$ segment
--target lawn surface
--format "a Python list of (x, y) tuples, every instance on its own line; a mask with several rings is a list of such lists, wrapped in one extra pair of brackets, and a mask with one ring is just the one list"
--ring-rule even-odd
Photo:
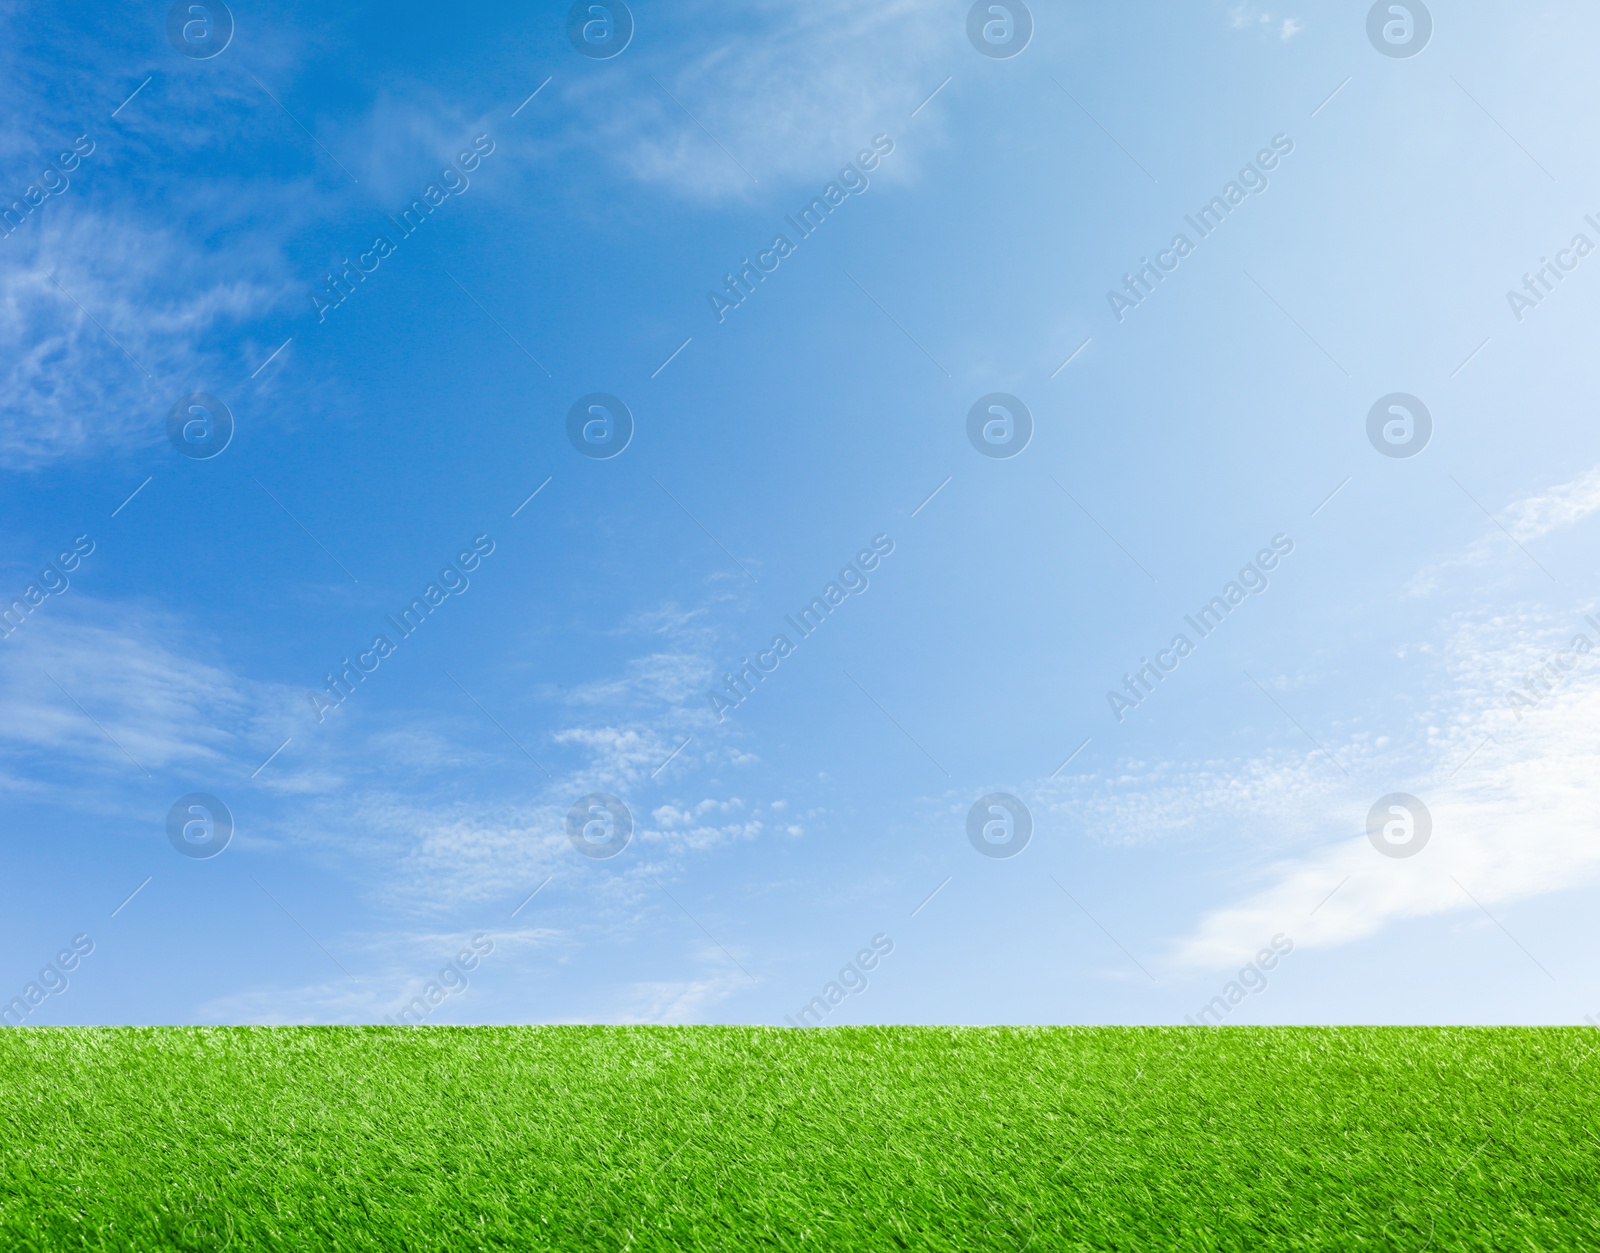
[(241, 1249), (350, 1250), (585, 1249), (1312, 1250), (1600, 1250), (1600, 1034), (1592, 1029), (1234, 1028), (1230, 1029), (553, 1028), (11, 1029), (0, 1034), (0, 1249)]

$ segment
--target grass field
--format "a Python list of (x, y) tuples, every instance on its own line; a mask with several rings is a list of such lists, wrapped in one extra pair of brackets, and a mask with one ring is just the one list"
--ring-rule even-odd
[(1202, 1250), (1221, 1249), (1600, 1250), (1600, 1034), (1592, 1029), (1284, 1029), (558, 1028), (17, 1029), (0, 1032), (0, 1249), (119, 1249), (695, 1249)]

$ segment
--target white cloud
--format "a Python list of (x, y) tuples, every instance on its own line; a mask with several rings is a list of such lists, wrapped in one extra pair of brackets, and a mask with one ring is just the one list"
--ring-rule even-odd
[(413, 791), (404, 796), (368, 790), (357, 798), (325, 805), (326, 822), (321, 839), (349, 840), (383, 867), (376, 889), (389, 902), (425, 912), (457, 910), (533, 890), (550, 875), (571, 864), (573, 853), (564, 830), (568, 803), (555, 800), (532, 804), (427, 799)]
[[(504, 160), (498, 148), (512, 123), (502, 117), (474, 116), (426, 82), (400, 82), (390, 76), (378, 87), (374, 99), (359, 121), (342, 137), (346, 157), (358, 170), (363, 185), (396, 215), (431, 182), (437, 181), (446, 163), (456, 164), (460, 152), (471, 151), (473, 138), (486, 134), (496, 141), (496, 150), (482, 161), (481, 172), (492, 176), (496, 163)], [(479, 177), (479, 171), (460, 171), (471, 183)]]
[(1579, 477), (1508, 505), (1505, 510), (1513, 536), (1519, 541), (1528, 542), (1574, 524), (1600, 509), (1600, 465), (1596, 465)]
[[(1038, 786), (1049, 807), (1092, 838), (1124, 844), (1188, 835), (1229, 838), (1233, 848), (1260, 848), (1266, 859), (1240, 880), (1235, 901), (1209, 913), (1173, 945), (1167, 959), (1178, 968), (1236, 967), (1281, 930), (1307, 948), (1353, 943), (1405, 919), (1489, 908), (1600, 881), (1600, 797), (1592, 788), (1593, 762), (1600, 749), (1600, 630), (1578, 610), (1519, 605), (1458, 611), (1440, 622), (1440, 639), (1411, 648), (1423, 701), (1410, 711), (1410, 744), (1357, 732), (1326, 742), (1349, 775), (1338, 774), (1320, 753), (1187, 764), (1135, 765), (1111, 780), (1067, 779)], [(1517, 539), (1531, 541), (1572, 526), (1600, 508), (1600, 466), (1507, 506), (1503, 511)], [(1417, 795), (1430, 810), (1434, 831), (1424, 851), (1408, 859), (1385, 858), (1366, 838), (1367, 812), (1379, 796), (1397, 790)], [(1472, 573), (1449, 584), (1452, 591), (1483, 584), (1482, 566), (1523, 561), (1498, 528), (1419, 574), (1413, 584), (1442, 589), (1456, 572)]]
[[(551, 875), (579, 870), (595, 872), (596, 927), (614, 932), (638, 925), (642, 879), (672, 871), (686, 857), (796, 826), (737, 796), (670, 794), (649, 813), (634, 803), (634, 843), (625, 860), (587, 864), (570, 846), (565, 825), (572, 802), (591, 791), (630, 797), (710, 765), (735, 766), (737, 753), (668, 728), (683, 715), (670, 702), (632, 711), (596, 710), (589, 695), (574, 705), (577, 711), (607, 715), (570, 723), (531, 743), (558, 768), (553, 780), (518, 755), (513, 772), (503, 773), (504, 757), (469, 747), (482, 728), (447, 719), (373, 718), (360, 707), (341, 725), (319, 727), (309, 717), (305, 690), (236, 673), (180, 619), (135, 602), (112, 604), (92, 599), (75, 584), (44, 603), (0, 647), (0, 793), (71, 796), (73, 805), (120, 813), (145, 775), (186, 777), (252, 815), (239, 843), (260, 852), (294, 853), (358, 873), (375, 899), (409, 917), (453, 915), (530, 891)], [(290, 735), (293, 743), (257, 777), (251, 773)], [(624, 703), (651, 703), (625, 684), (616, 690)], [(547, 744), (582, 757), (558, 765)], [(75, 578), (92, 573), (92, 553)]]
[[(566, 819), (572, 802), (596, 788), (592, 780), (563, 778), (556, 784), (542, 787), (540, 800), (495, 802), (427, 796), (419, 786), (403, 794), (373, 787), (317, 803), (310, 823), (302, 813), (294, 826), (315, 831), (318, 846), (334, 845), (372, 860), (379, 868), (372, 889), (389, 905), (423, 916), (471, 908), (533, 890), (550, 876), (593, 871), (598, 877), (591, 887), (597, 910), (591, 921), (605, 929), (633, 926), (650, 876), (671, 868), (687, 855), (758, 838), (770, 830), (799, 834), (798, 829), (739, 799), (704, 799), (692, 805), (666, 803), (647, 813), (633, 812), (633, 842), (625, 859), (587, 864), (571, 849)], [(307, 838), (286, 829), (282, 838), (302, 841)]]
[(79, 769), (120, 778), (168, 769), (199, 770), (236, 775), (253, 749), (289, 720), (289, 709), (298, 694), (284, 687), (244, 679), (217, 665), (197, 660), (197, 650), (176, 620), (142, 605), (107, 606), (69, 588), (64, 595), (79, 598), (73, 605), (46, 603), (0, 646), (0, 743), (18, 754), (47, 753), (54, 761), (71, 760)]
[(264, 314), (285, 299), (281, 280), (263, 277), (261, 261), (239, 256), (224, 273), (175, 231), (138, 225), (124, 215), (104, 215), (80, 204), (45, 205), (0, 247), (0, 465), (27, 469), (70, 454), (99, 453), (152, 444), (165, 438), (164, 417), (172, 402), (193, 391), (232, 393), (248, 372), (214, 343), (219, 330)]
[[(1455, 781), (1444, 778), (1444, 768), (1410, 785), (1432, 812), (1433, 835), (1423, 851), (1410, 859), (1384, 859), (1362, 835), (1351, 835), (1310, 856), (1271, 868), (1269, 883), (1237, 903), (1208, 915), (1174, 953), (1180, 964), (1222, 967), (1239, 962), (1277, 930), (1289, 932), (1300, 946), (1329, 947), (1364, 938), (1402, 919), (1479, 909), (1472, 898), (1489, 907), (1600, 882), (1600, 846), (1593, 836), (1600, 819), (1600, 800), (1592, 789), (1592, 763), (1600, 745), (1600, 692), (1593, 688), (1574, 689), (1541, 713), (1537, 727), (1517, 741), (1487, 744)], [(1316, 904), (1348, 877), (1348, 882), (1319, 910)]]
[(1600, 465), (1596, 465), (1577, 477), (1510, 503), (1501, 509), (1506, 529), (1491, 525), (1483, 536), (1457, 553), (1425, 567), (1409, 580), (1403, 592), (1410, 597), (1426, 596), (1440, 589), (1454, 572), (1481, 567), (1505, 556), (1508, 545), (1506, 530), (1520, 544), (1526, 544), (1575, 525), (1600, 509)]
[[(1248, 3), (1237, 3), (1228, 12), (1230, 24), (1234, 29), (1258, 29), (1271, 27), (1277, 20), (1272, 12), (1259, 9)], [(1296, 18), (1285, 18), (1278, 25), (1280, 39), (1286, 42), (1304, 29), (1304, 24)]]
[(575, 705), (664, 704), (704, 704), (704, 693), (712, 681), (713, 664), (708, 653), (661, 650), (630, 659), (619, 674), (580, 686), (569, 694), (568, 700)]
[[(704, 978), (686, 981), (638, 982), (630, 985), (624, 1006), (615, 1020), (626, 1025), (640, 1023), (670, 1025), (702, 1022), (711, 1008), (750, 986), (750, 980), (738, 969), (728, 969)], [(727, 956), (714, 951), (702, 955), (707, 963), (727, 965)]]
[(1040, 785), (1033, 793), (1044, 797), (1045, 809), (1061, 818), (1067, 826), (1105, 844), (1131, 846), (1211, 833), (1223, 825), (1247, 837), (1276, 843), (1293, 837), (1293, 822), (1303, 813), (1331, 804), (1338, 791), (1333, 770), (1322, 761), (1298, 756), (1284, 759), (1264, 757), (1243, 761), (1223, 760), (1192, 764), (1131, 765), (1112, 777), (1070, 776)]
[[(1424, 712), (1425, 736), (1406, 761), (1390, 761), (1392, 772), (1380, 772), (1356, 742), (1336, 747), (1358, 781), (1386, 778), (1384, 786), (1317, 783), (1315, 763), (1285, 773), (1285, 796), (1272, 822), (1321, 846), (1305, 854), (1280, 858), (1256, 872), (1236, 902), (1212, 912), (1174, 946), (1171, 957), (1178, 966), (1220, 968), (1240, 963), (1278, 931), (1288, 932), (1299, 946), (1328, 947), (1354, 942), (1404, 919), (1466, 911), (1518, 901), (1600, 882), (1600, 797), (1591, 784), (1600, 743), (1600, 631), (1529, 608), (1490, 617), (1463, 615), (1452, 622), (1441, 652), (1434, 707)], [(1423, 801), (1432, 816), (1432, 836), (1423, 851), (1406, 859), (1385, 858), (1365, 836), (1367, 811), (1382, 792), (1408, 791)], [(1569, 670), (1530, 706), (1510, 707), (1506, 694), (1564, 649)], [(1572, 651), (1569, 646), (1581, 631), (1593, 652)], [(1261, 764), (1249, 761), (1238, 773), (1259, 773)], [(1240, 813), (1260, 822), (1253, 805)]]
[(761, 186), (825, 179), (882, 130), (898, 137), (916, 106), (946, 76), (936, 68), (955, 48), (961, 32), (944, 7), (916, 0), (894, 0), (870, 5), (834, 0), (803, 6), (760, 0), (736, 11), (702, 4), (697, 11), (678, 10), (677, 21), (696, 26), (697, 56), (650, 65), (643, 46), (628, 52), (644, 65), (637, 90), (620, 89), (615, 77), (572, 78), (551, 87), (586, 115), (580, 126), (585, 146), (611, 153), (638, 180), (664, 185), (689, 198), (706, 201), (750, 196)]
[(755, 840), (767, 829), (760, 812), (752, 812), (743, 800), (736, 797), (724, 800), (704, 799), (692, 806), (662, 805), (653, 810), (650, 816), (656, 825), (641, 831), (641, 838), (667, 845), (670, 849), (702, 851), (739, 840)]

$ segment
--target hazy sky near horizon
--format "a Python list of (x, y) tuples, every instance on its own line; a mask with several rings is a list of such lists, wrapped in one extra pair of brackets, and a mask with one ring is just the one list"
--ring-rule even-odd
[(0, 998), (24, 1022), (771, 1022), (1135, 1022), (1436, 1022), (1574, 1023), (1599, 1014), (1600, 454), (1594, 383), (1600, 288), (1600, 185), (1592, 155), (1600, 13), (1579, 3), (1294, 4), (596, 3), (421, 13), (375, 5), (7, 7), (0, 218), (0, 830)]

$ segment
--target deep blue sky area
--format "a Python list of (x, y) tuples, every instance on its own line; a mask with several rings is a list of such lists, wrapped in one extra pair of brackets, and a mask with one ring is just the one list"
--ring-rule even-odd
[(1600, 17), (1580, 3), (1095, 5), (937, 2), (249, 8), (204, 4), (8, 8), (0, 90), (0, 603), (0, 1006), (9, 1022), (1576, 1022), (1599, 1015), (1600, 807), (1591, 781), (1600, 734), (1600, 438), (1594, 421), (1600, 206), (1592, 139)]

